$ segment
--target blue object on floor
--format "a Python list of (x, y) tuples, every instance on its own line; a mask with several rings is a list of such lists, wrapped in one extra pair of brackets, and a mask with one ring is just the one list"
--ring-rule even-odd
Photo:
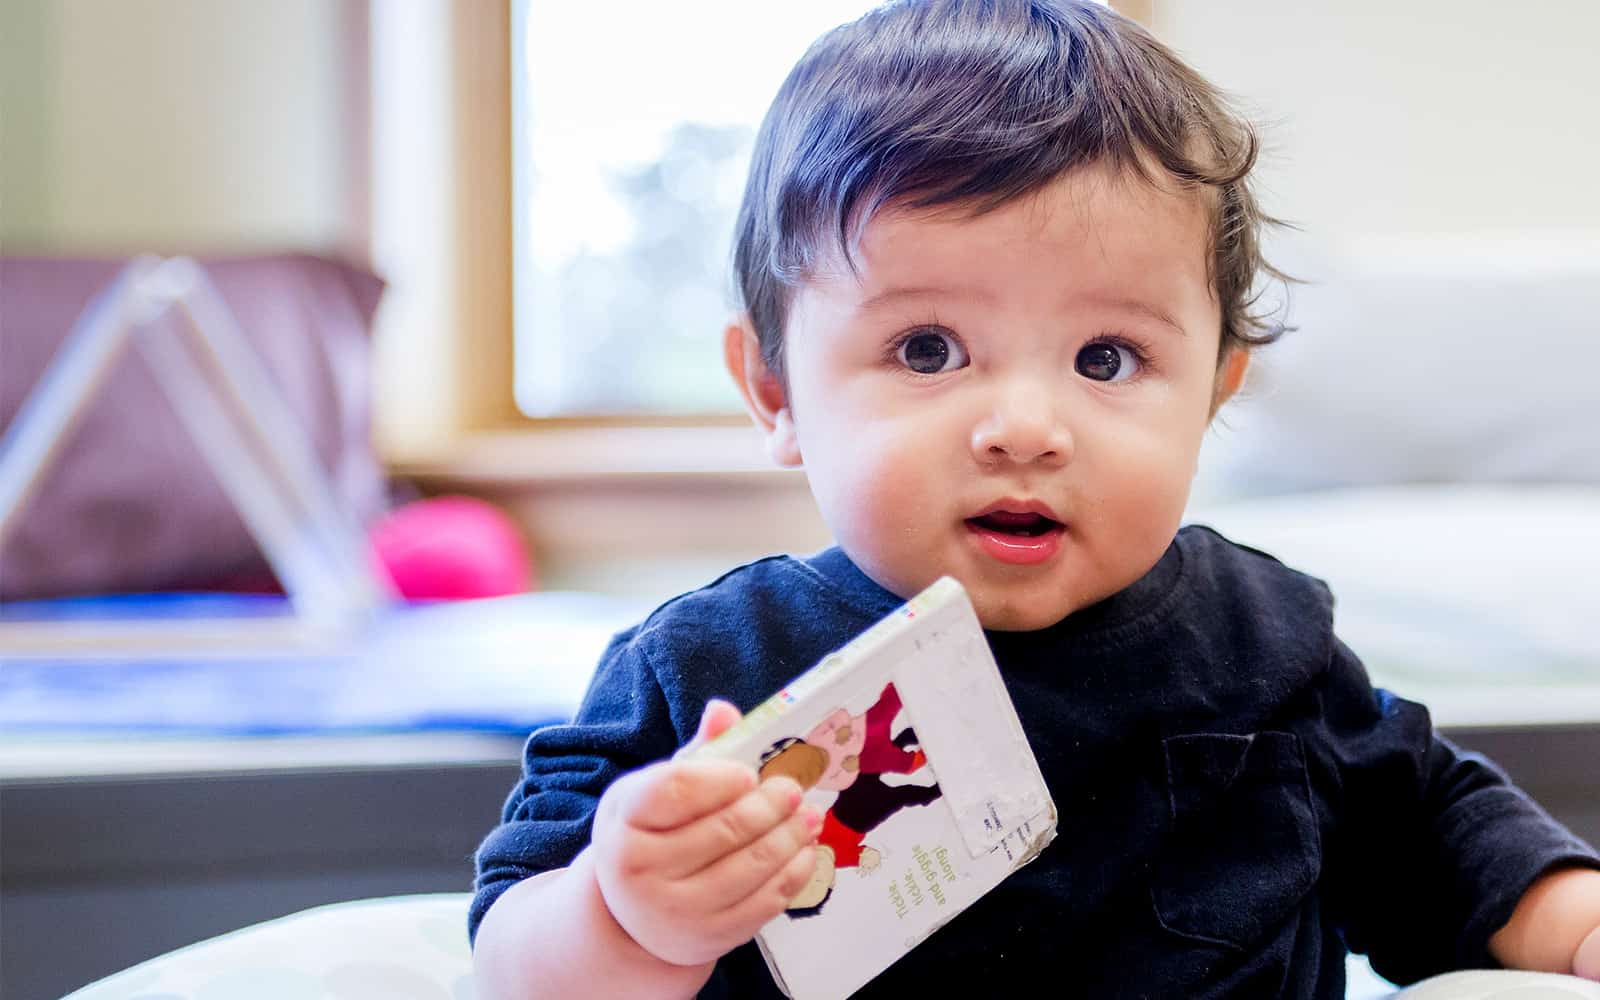
[[(550, 592), (474, 601), (403, 606), (384, 613), (356, 642), (298, 651), (281, 646), (161, 652), (9, 655), (0, 649), (0, 732), (118, 732), (249, 735), (431, 729), (524, 733), (539, 725), (571, 718), (600, 655), (615, 632), (638, 621), (646, 609), (633, 602), (587, 593)], [(188, 593), (17, 603), (0, 607), (0, 622), (90, 623), (110, 617), (162, 621), (262, 620), (291, 614), (284, 597)]]

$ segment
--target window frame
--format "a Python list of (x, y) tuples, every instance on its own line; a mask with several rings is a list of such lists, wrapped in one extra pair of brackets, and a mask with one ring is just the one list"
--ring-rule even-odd
[[(749, 472), (748, 454), (728, 448), (728, 428), (747, 425), (741, 412), (529, 418), (515, 404), (513, 302), (515, 246), (529, 235), (517, 209), (521, 164), (513, 134), (513, 70), (523, 57), (522, 34), (531, 0), (420, 0), (415, 4), (370, 6), (371, 15), (393, 17), (392, 9), (407, 11), (411, 30), (435, 29), (439, 42), (421, 54), (435, 63), (423, 69), (443, 82), (449, 95), (433, 109), (389, 111), (406, 116), (409, 134), (431, 133), (447, 168), (438, 191), (409, 190), (386, 195), (381, 175), (372, 186), (374, 226), (381, 231), (383, 218), (435, 216), (434, 230), (444, 236), (430, 252), (395, 255), (374, 239), (374, 257), (393, 282), (421, 288), (409, 323), (380, 330), (376, 395), (379, 451), (399, 472), (428, 479), (455, 466), (471, 467), (492, 452), (509, 464), (498, 468), (496, 477), (523, 476), (535, 481), (553, 466), (568, 478), (582, 465), (583, 448), (591, 448), (593, 474), (608, 478), (630, 470), (653, 477), (663, 472), (639, 441), (660, 443), (665, 430), (684, 453), (681, 466), (706, 470), (725, 460), (728, 472)], [(1157, 0), (1112, 0), (1109, 6), (1150, 25)], [(384, 30), (372, 31), (375, 53), (373, 100), (381, 106)], [(386, 152), (381, 135), (374, 135), (373, 173), (384, 171)], [(617, 448), (593, 448), (604, 431), (619, 441)], [(407, 52), (407, 73), (417, 73), (417, 51)], [(383, 109), (379, 107), (374, 131), (382, 132)]]

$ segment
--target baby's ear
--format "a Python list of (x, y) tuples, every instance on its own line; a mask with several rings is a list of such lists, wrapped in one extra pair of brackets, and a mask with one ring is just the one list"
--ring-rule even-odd
[(1238, 346), (1231, 346), (1219, 365), (1215, 382), (1214, 394), (1211, 409), (1211, 415), (1215, 416), (1221, 406), (1237, 393), (1242, 385), (1248, 371), (1250, 360), (1249, 348)]
[(792, 415), (782, 380), (768, 368), (761, 351), (759, 342), (746, 314), (742, 314), (725, 328), (724, 339), (725, 364), (744, 400), (747, 411), (764, 436), (769, 454), (779, 466), (799, 467), (802, 460)]

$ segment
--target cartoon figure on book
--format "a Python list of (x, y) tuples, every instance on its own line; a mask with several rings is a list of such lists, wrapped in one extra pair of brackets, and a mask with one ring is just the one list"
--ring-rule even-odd
[[(611, 642), (574, 720), (530, 735), (520, 778), (479, 850), (470, 923), (479, 996), (781, 996), (762, 953), (776, 927), (801, 935), (837, 919), (846, 879), (820, 919), (788, 921), (783, 912), (815, 875), (826, 820), (793, 778), (699, 752), (785, 686), (944, 575), (964, 586), (1060, 822), (1056, 839), (864, 983), (860, 996), (940, 995), (1046, 981), (1072, 996), (1342, 997), (1348, 950), (1399, 984), (1458, 969), (1511, 967), (1600, 979), (1600, 855), (1545, 814), (1492, 764), (1439, 736), (1424, 705), (1373, 687), (1358, 655), (1334, 634), (1331, 594), (1322, 582), (1201, 526), (1181, 524), (1204, 433), (1284, 322), (1252, 312), (1253, 290), (1275, 275), (1259, 239), (1272, 220), (1252, 188), (1257, 134), (1214, 87), (1140, 26), (1099, 4), (1074, 0), (897, 0), (818, 38), (780, 88), (758, 133), (734, 240), (741, 311), (725, 330), (723, 359), (776, 463), (801, 469), (837, 545), (814, 555), (761, 558), (669, 601)], [(956, 796), (953, 764), (920, 714), (918, 733), (947, 803)], [(840, 721), (806, 745), (854, 740), (856, 720)], [(865, 734), (854, 785), (897, 776), (869, 768)], [(849, 845), (876, 836), (834, 807)], [(817, 781), (845, 779), (850, 756), (830, 756)], [(842, 965), (866, 949), (847, 935), (833, 943)], [(945, 806), (904, 806), (895, 819)]]
[(817, 841), (815, 869), (805, 887), (790, 900), (786, 911), (792, 918), (819, 914), (839, 869), (857, 867), (863, 875), (879, 867), (881, 852), (865, 843), (865, 838), (892, 815), (905, 807), (925, 805), (940, 797), (938, 784), (886, 784), (881, 776), (888, 773), (910, 775), (928, 772), (926, 755), (917, 747), (915, 731), (908, 724), (896, 732), (891, 729), (903, 707), (893, 683), (886, 685), (876, 703), (864, 713), (856, 717), (839, 707), (801, 739), (789, 738), (774, 744), (764, 755), (758, 773), (762, 780), (786, 775), (804, 790), (820, 789), (838, 792), (824, 813)]

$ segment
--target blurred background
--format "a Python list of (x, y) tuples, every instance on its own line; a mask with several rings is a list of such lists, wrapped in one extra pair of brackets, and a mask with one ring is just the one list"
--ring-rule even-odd
[[(551, 4), (522, 0), (7, 0), (0, 12), (0, 424), (9, 428), (85, 308), (134, 254), (192, 255), (202, 263), (277, 386), (346, 516), (372, 548), (401, 606), (459, 605), (422, 631), (458, 643), (426, 664), (382, 668), (394, 635), (328, 660), (273, 653), (219, 685), (214, 662), (111, 649), (60, 655), (0, 647), (0, 976), (7, 997), (45, 997), (170, 947), (318, 901), (469, 885), (471, 845), (491, 826), (526, 728), (570, 712), (604, 637), (659, 601), (757, 556), (828, 544), (801, 474), (770, 468), (720, 366), (732, 221), (757, 121), (788, 68), (818, 33), (869, 8), (858, 1)], [(1226, 410), (1207, 443), (1191, 515), (1327, 577), (1341, 596), (1341, 628), (1381, 679), (1434, 700), (1441, 719), (1546, 778), (1568, 821), (1598, 829), (1591, 761), (1600, 758), (1600, 593), (1591, 576), (1600, 548), (1600, 199), (1596, 193), (1599, 6), (1587, 0), (1352, 2), (1130, 0), (1116, 3), (1224, 88), (1262, 128), (1261, 201), (1298, 228), (1273, 237), (1271, 257), (1308, 283), (1263, 291), (1298, 330), (1262, 355), (1243, 399)], [(140, 359), (129, 353), (109, 369), (0, 544), (0, 625), (76, 618), (85, 599), (157, 593), (276, 597), (281, 582)], [(98, 926), (102, 948), (88, 957), (41, 928)], [(392, 702), (305, 711), (380, 686)], [(236, 828), (256, 830), (232, 855), (210, 847)], [(409, 835), (377, 818), (398, 798)], [(266, 720), (242, 705), (294, 703)]]
[[(106, 256), (141, 251), (229, 254), (293, 251), (328, 255), (382, 277), (368, 360), (372, 448), (388, 470), (425, 490), (466, 489), (508, 505), (527, 529), (548, 581), (635, 587), (650, 594), (693, 583), (732, 557), (823, 542), (797, 476), (765, 470), (714, 353), (728, 300), (728, 236), (754, 126), (786, 68), (819, 31), (870, 6), (848, 0), (798, 5), (707, 1), (693, 13), (643, 3), (628, 17), (536, 4), (292, 0), (267, 5), (227, 0), (13, 0), (5, 8), (0, 236), (9, 254)], [(1594, 240), (1600, 221), (1590, 177), (1600, 139), (1585, 110), (1597, 83), (1582, 48), (1600, 13), (1581, 0), (1540, 0), (1512, 16), (1489, 0), (1290, 5), (1233, 0), (1219, 4), (1131, 2), (1126, 9), (1233, 94), (1263, 127), (1262, 200), (1315, 249), (1430, 239), (1438, 249), (1512, 238), (1527, 243)], [(8, 415), (27, 382), (7, 377)]]

